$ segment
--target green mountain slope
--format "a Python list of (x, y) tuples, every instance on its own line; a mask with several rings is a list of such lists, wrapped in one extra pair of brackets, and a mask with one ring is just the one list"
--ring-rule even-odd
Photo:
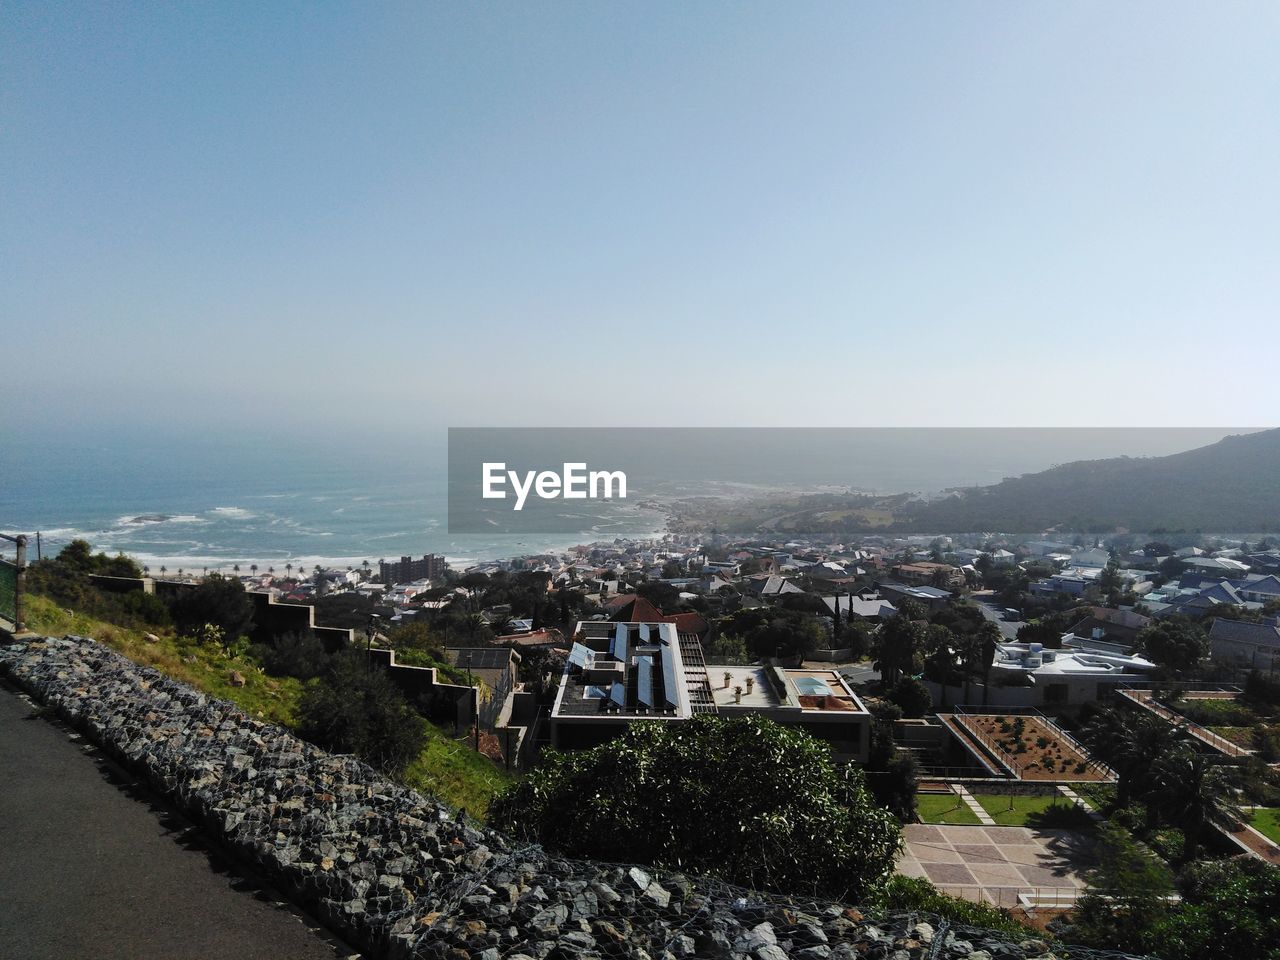
[(1280, 531), (1280, 428), (1251, 434), (1229, 436), (1214, 444), (1168, 456), (1149, 458), (1120, 458), (1070, 463), (989, 486), (963, 489), (947, 499), (907, 504), (895, 512), (893, 527), (899, 530), (938, 531), (1004, 530), (1025, 532), (1056, 527), (1078, 531), (1139, 530), (1262, 532)]

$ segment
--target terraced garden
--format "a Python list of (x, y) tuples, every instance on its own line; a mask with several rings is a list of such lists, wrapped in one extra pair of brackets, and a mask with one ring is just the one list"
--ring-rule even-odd
[(1080, 748), (1058, 728), (1046, 719), (1038, 716), (977, 715), (969, 714), (959, 718), (968, 730), (977, 734), (980, 742), (1021, 779), (1031, 781), (1104, 781), (1110, 779), (1106, 772), (1090, 762)]

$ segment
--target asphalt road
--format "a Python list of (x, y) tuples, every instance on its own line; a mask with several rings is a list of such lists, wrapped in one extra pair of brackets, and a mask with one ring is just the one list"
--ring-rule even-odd
[(10, 686), (0, 684), (0, 958), (7, 960), (307, 960), (332, 960), (355, 953), (307, 924), (302, 916), (232, 870), (229, 863), (202, 843), (202, 834), (113, 764), (61, 726), (40, 717)]
[(1005, 642), (1011, 642), (1016, 640), (1018, 629), (1025, 625), (1024, 621), (1010, 621), (1003, 619), (1003, 608), (993, 601), (974, 596), (974, 601), (979, 607), (984, 617), (998, 626)]

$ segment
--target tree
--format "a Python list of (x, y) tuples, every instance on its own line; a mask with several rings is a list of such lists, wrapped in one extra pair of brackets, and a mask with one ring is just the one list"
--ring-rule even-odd
[(1106, 707), (1082, 727), (1081, 735), (1086, 745), (1112, 768), (1117, 776), (1117, 806), (1122, 808), (1146, 795), (1154, 785), (1153, 771), (1157, 762), (1171, 752), (1185, 734), (1181, 728), (1146, 710), (1130, 710)]
[(1150, 924), (1143, 948), (1167, 960), (1193, 960), (1213, 956), (1229, 957), (1233, 960), (1277, 960), (1280, 956), (1280, 868), (1251, 857), (1238, 857), (1228, 860), (1198, 862), (1191, 865), (1178, 880), (1183, 901)]
[(1158, 665), (1173, 673), (1192, 669), (1209, 654), (1209, 640), (1202, 628), (1184, 616), (1173, 616), (1148, 626), (1138, 633), (1135, 641), (1138, 651)]
[(722, 633), (740, 637), (751, 652), (758, 658), (779, 657), (806, 657), (814, 650), (827, 643), (826, 629), (814, 614), (803, 611), (774, 608), (739, 611), (722, 622)]
[(999, 643), (1001, 639), (1001, 634), (998, 627), (993, 623), (989, 621), (983, 625), (977, 636), (977, 640), (981, 645), (981, 664), (983, 668), (983, 705), (988, 704), (991, 672), (993, 668)]
[(193, 636), (207, 624), (216, 625), (221, 631), (225, 643), (229, 645), (251, 632), (253, 625), (253, 605), (240, 582), (214, 573), (192, 589), (183, 589), (174, 595), (170, 603), (170, 612), (177, 630), (184, 635)]
[(1185, 838), (1182, 863), (1193, 861), (1199, 849), (1206, 826), (1236, 827), (1239, 823), (1239, 814), (1231, 799), (1240, 782), (1237, 769), (1221, 762), (1215, 755), (1197, 750), (1184, 742), (1160, 758), (1154, 766), (1154, 783), (1160, 794), (1160, 810), (1182, 828)]
[(371, 765), (389, 773), (397, 773), (420, 754), (425, 744), (425, 722), (411, 707), (383, 669), (370, 667), (363, 657), (353, 651), (334, 656), (324, 676), (306, 686), (299, 710), (299, 732), (305, 738), (335, 752), (356, 754)]
[(1101, 572), (1098, 579), (1098, 587), (1106, 597), (1112, 598), (1122, 593), (1124, 589), (1124, 583), (1117, 563), (1113, 560), (1108, 562)]
[(808, 888), (839, 899), (857, 899), (887, 879), (901, 844), (900, 829), (890, 813), (873, 803), (860, 768), (834, 764), (828, 747), (804, 731), (752, 715), (731, 718), (703, 715), (678, 724), (654, 721), (631, 723), (617, 739), (592, 749), (568, 754), (548, 750), (540, 767), (507, 789), (490, 808), (491, 825), (575, 857), (605, 857), (613, 861), (639, 862), (715, 874), (732, 883), (789, 892)]
[(908, 613), (901, 610), (883, 623), (877, 638), (876, 648), (873, 652), (876, 659), (874, 664), (880, 672), (882, 680), (890, 687), (896, 684), (904, 672), (918, 673), (923, 665), (918, 663), (926, 636), (925, 625), (910, 618)]
[(634, 591), (637, 595), (647, 600), (665, 614), (669, 614), (677, 609), (679, 602), (679, 591), (670, 584), (660, 580), (649, 580), (637, 585)]
[(887, 696), (890, 701), (898, 705), (902, 710), (904, 717), (912, 719), (921, 718), (932, 709), (932, 698), (928, 690), (919, 680), (909, 677), (903, 677), (888, 691)]
[(964, 677), (959, 660), (960, 654), (960, 644), (958, 638), (948, 627), (934, 623), (927, 628), (924, 640), (924, 673), (927, 678), (941, 685), (940, 707), (945, 711), (948, 703), (948, 687), (963, 681)]
[(1134, 942), (1136, 933), (1162, 916), (1167, 909), (1166, 897), (1173, 891), (1172, 878), (1168, 868), (1149, 852), (1138, 845), (1131, 835), (1118, 824), (1107, 822), (1099, 825), (1096, 864), (1086, 875), (1087, 891), (1077, 905), (1067, 937), (1072, 941), (1099, 948), (1133, 950), (1142, 949)]

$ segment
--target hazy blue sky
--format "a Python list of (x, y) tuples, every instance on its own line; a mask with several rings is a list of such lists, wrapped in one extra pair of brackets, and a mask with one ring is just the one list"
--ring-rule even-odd
[(732, 3), (0, 4), (0, 360), (5, 396), (23, 395), (13, 420), (79, 422), (183, 412), (196, 425), (235, 425), (269, 413), (276, 422), (345, 427), (395, 414), (402, 437), (445, 424), (1274, 425), (1280, 422), (1280, 4), (1161, 3)]

